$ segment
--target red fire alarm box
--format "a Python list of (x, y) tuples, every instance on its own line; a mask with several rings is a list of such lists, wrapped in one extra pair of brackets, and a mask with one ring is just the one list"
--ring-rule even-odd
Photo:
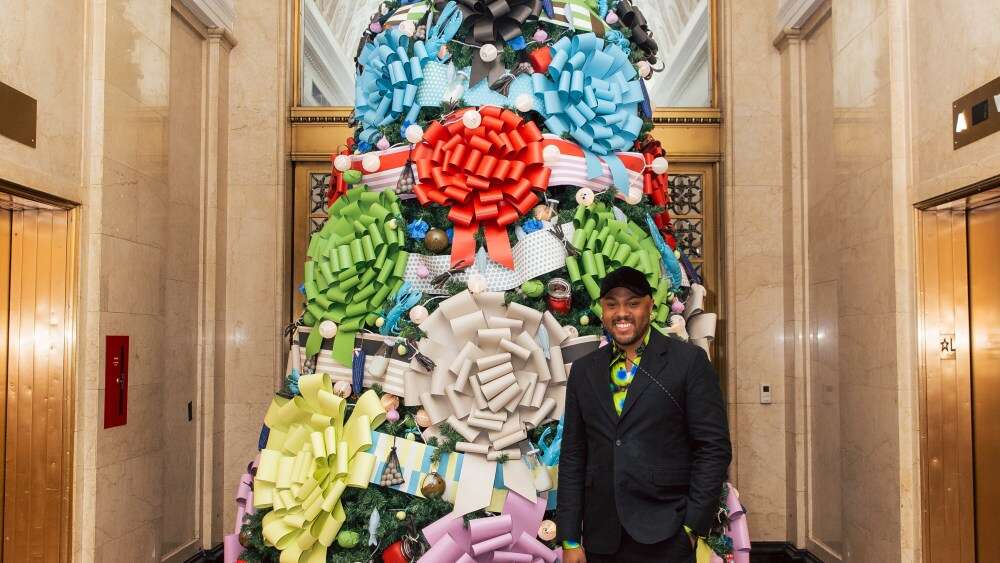
[(106, 337), (105, 394), (104, 417), (104, 428), (110, 428), (127, 424), (127, 394), (128, 372), (129, 336), (109, 335)]

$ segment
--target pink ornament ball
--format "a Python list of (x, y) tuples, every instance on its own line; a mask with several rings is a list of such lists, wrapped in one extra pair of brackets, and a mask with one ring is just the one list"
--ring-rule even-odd
[(400, 415), (398, 411), (393, 409), (386, 412), (386, 420), (390, 422), (396, 422), (400, 419)]
[(384, 151), (390, 148), (390, 143), (388, 139), (383, 136), (379, 140), (376, 144), (376, 146), (379, 150)]
[(423, 279), (429, 277), (430, 273), (427, 267), (423, 265), (419, 265), (417, 269), (416, 273), (419, 278)]
[(544, 29), (538, 28), (534, 33), (532, 37), (534, 41), (540, 43), (544, 42), (549, 38), (547, 33)]
[(605, 19), (609, 25), (613, 25), (619, 22), (619, 18), (617, 14), (613, 11), (609, 11)]
[(376, 21), (377, 22), (372, 22), (369, 27), (370, 31), (374, 33), (379, 33), (382, 31), (382, 27), (381, 23)]
[(676, 314), (681, 314), (684, 312), (685, 308), (684, 304), (679, 300), (675, 299), (671, 305), (671, 311)]

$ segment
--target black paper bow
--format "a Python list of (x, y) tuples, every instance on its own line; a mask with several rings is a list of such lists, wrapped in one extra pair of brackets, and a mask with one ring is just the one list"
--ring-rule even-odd
[[(463, 28), (468, 30), (467, 42), (478, 46), (492, 44), (501, 52), (505, 44), (510, 44), (515, 40), (522, 37), (522, 29), (528, 19), (539, 15), (542, 5), (541, 0), (456, 0), (463, 17)], [(483, 62), (478, 54), (473, 54), (470, 86), (474, 86), (485, 77), (491, 85), (503, 75), (504, 68), (500, 55), (492, 62)], [(518, 48), (516, 41), (512, 46)]]
[(630, 0), (621, 0), (616, 9), (617, 14), (621, 23), (631, 31), (631, 42), (635, 44), (647, 54), (649, 63), (654, 64), (657, 62), (656, 57), (658, 49), (657, 43), (653, 39), (647, 22), (643, 14), (632, 4)]

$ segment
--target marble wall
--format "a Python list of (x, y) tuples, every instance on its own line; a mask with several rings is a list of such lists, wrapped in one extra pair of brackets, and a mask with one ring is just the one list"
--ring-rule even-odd
[[(727, 323), (730, 417), (734, 441), (734, 465), (730, 473), (750, 510), (749, 522), (755, 540), (784, 540), (788, 518), (785, 387), (784, 375), (781, 262), (782, 258), (782, 196), (781, 137), (780, 57), (771, 44), (771, 27), (775, 16), (774, 3), (721, 2), (720, 76), (723, 114), (723, 216)], [(773, 404), (760, 404), (759, 388), (761, 384), (771, 385)]]

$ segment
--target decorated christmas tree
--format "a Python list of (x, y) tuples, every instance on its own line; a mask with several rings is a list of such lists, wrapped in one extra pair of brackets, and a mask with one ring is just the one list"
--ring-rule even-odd
[[(431, 561), (554, 561), (560, 555), (551, 518), (558, 498), (558, 465), (565, 386), (572, 363), (604, 344), (597, 289), (605, 273), (625, 264), (641, 270), (655, 289), (653, 324), (665, 333), (709, 348), (716, 316), (703, 310), (704, 288), (687, 258), (676, 249), (669, 216), (666, 154), (650, 134), (652, 113), (643, 80), (657, 70), (657, 47), (640, 12), (629, 0), (462, 0), (450, 1), (384, 2), (362, 36), (357, 53), (355, 134), (334, 158), (326, 222), (311, 238), (307, 253), (302, 314), (289, 329), (291, 344), (285, 382), (266, 413), (257, 456), (239, 484), (237, 529), (226, 540), (226, 560), (301, 562)], [(722, 558), (741, 553), (728, 530), (743, 510), (728, 491), (720, 491), (720, 519), (707, 545)]]

